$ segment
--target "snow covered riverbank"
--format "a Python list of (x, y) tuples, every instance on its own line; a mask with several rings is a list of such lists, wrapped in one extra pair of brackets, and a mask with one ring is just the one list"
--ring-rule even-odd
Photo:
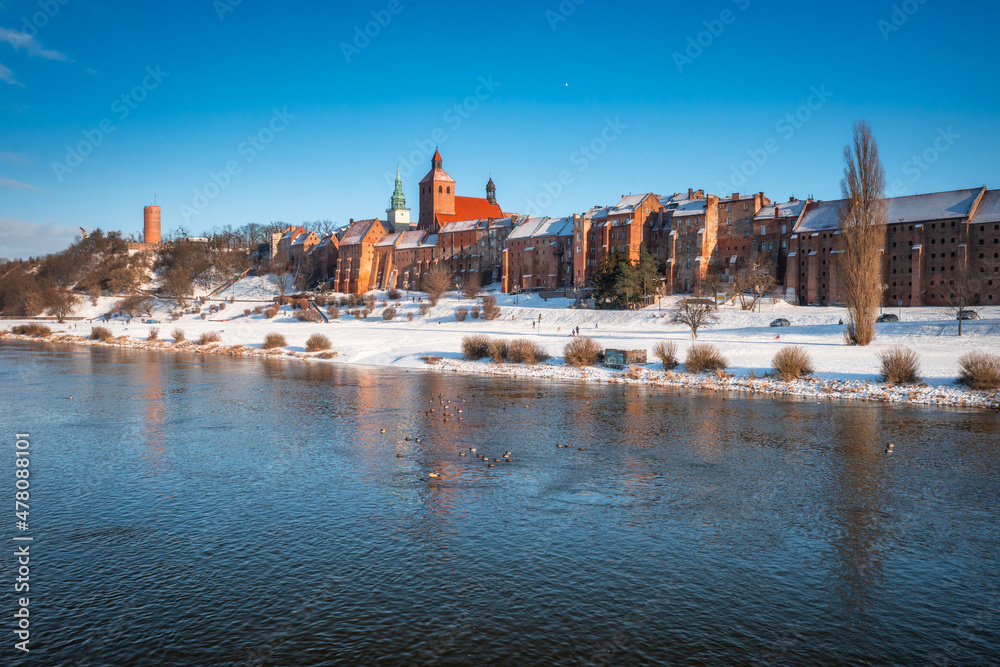
[[(651, 363), (633, 380), (620, 371), (602, 368), (576, 369), (562, 364), (562, 350), (575, 326), (606, 348), (650, 349), (658, 341), (672, 340), (678, 345), (680, 360), (693, 342), (687, 329), (669, 321), (668, 310), (674, 300), (636, 312), (574, 310), (566, 300), (496, 294), (503, 315), (493, 322), (470, 318), (460, 323), (454, 318), (457, 307), (472, 308), (476, 302), (451, 293), (423, 316), (417, 294), (403, 293), (396, 317), (388, 322), (381, 317), (383, 293), (377, 293), (379, 305), (367, 319), (357, 320), (342, 310), (338, 319), (320, 323), (298, 322), (286, 306), (272, 320), (253, 312), (254, 307), (270, 305), (274, 290), (264, 279), (243, 280), (230, 295), (237, 300), (202, 320), (200, 314), (187, 314), (174, 322), (165, 322), (171, 304), (159, 304), (153, 316), (160, 324), (114, 321), (102, 325), (111, 329), (117, 346), (235, 356), (256, 356), (307, 359), (320, 363), (342, 363), (429, 369), (575, 381), (607, 382), (787, 395), (994, 408), (1000, 407), (997, 392), (971, 392), (956, 384), (959, 357), (973, 349), (1000, 353), (1000, 306), (977, 308), (982, 319), (963, 323), (963, 337), (957, 337), (957, 323), (941, 308), (902, 309), (900, 322), (877, 325), (878, 339), (868, 348), (845, 347), (840, 322), (845, 315), (842, 308), (795, 307), (781, 302), (763, 304), (764, 313), (750, 313), (727, 306), (719, 309), (719, 322), (699, 333), (698, 341), (715, 344), (731, 362), (727, 375), (685, 374), (683, 365), (671, 373), (664, 373), (658, 363)], [(554, 358), (534, 367), (461, 360), (461, 340), (466, 334), (531, 338)], [(894, 345), (906, 345), (919, 353), (924, 387), (889, 387), (879, 382), (878, 352)], [(786, 344), (807, 348), (816, 368), (812, 380), (785, 382), (766, 377), (774, 354)], [(60, 325), (48, 321), (58, 343), (105, 344), (85, 339), (98, 322), (78, 321)], [(305, 340), (315, 332), (329, 337), (337, 357), (324, 361), (305, 351)], [(172, 343), (171, 331), (182, 329), (188, 342), (207, 332), (218, 333), (222, 342), (202, 347), (192, 342)], [(277, 350), (261, 350), (264, 335), (273, 332), (284, 335), (289, 345)], [(106, 299), (78, 314), (92, 318), (109, 310), (114, 300)], [(768, 323), (779, 316), (790, 320), (791, 327), (769, 328)], [(0, 321), (0, 332), (23, 322)], [(159, 341), (146, 341), (152, 328), (158, 329)], [(428, 365), (423, 357), (441, 357), (439, 364)]]

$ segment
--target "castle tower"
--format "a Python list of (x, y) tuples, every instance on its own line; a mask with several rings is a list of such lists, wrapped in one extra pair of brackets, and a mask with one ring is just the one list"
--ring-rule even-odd
[(443, 160), (437, 149), (432, 159), (432, 168), (420, 182), (420, 208), (418, 224), (418, 228), (434, 233), (438, 231), (434, 222), (435, 214), (455, 215), (455, 180), (443, 170)]
[(411, 226), (410, 210), (406, 208), (406, 202), (398, 165), (395, 183), (395, 189), (390, 201), (390, 208), (386, 210), (387, 216), (387, 222), (393, 227), (394, 231), (399, 232), (409, 231)]
[(496, 188), (494, 183), (491, 177), (488, 182), (486, 188), (487, 196), (487, 200), (491, 205), (496, 205)]
[(154, 205), (144, 207), (144, 242), (148, 245), (157, 245), (161, 243), (161, 210), (159, 206)]

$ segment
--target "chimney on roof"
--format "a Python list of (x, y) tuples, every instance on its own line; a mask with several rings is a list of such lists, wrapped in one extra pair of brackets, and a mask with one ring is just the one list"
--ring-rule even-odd
[(687, 199), (690, 200), (694, 198), (694, 190), (691, 188), (690, 187), (688, 191), (688, 195)]
[(735, 193), (733, 193), (731, 198), (735, 201), (741, 198), (740, 195), (742, 193), (737, 192)]

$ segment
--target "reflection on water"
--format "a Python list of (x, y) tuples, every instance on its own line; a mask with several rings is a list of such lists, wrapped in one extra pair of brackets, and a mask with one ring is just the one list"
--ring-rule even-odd
[[(1000, 485), (1000, 420), (995, 413), (730, 397), (361, 368), (0, 344), (0, 410), (9, 431), (30, 429), (33, 441), (32, 482), (38, 549), (36, 647), (29, 660), (58, 665), (639, 664), (996, 663), (1000, 657), (997, 496)], [(510, 450), (514, 460), (489, 466), (468, 450), (471, 446), (495, 459)]]

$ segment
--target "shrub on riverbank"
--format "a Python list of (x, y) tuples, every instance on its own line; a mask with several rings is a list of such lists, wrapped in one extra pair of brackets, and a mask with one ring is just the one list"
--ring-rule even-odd
[(462, 352), (465, 359), (473, 361), (477, 361), (490, 356), (490, 346), (491, 340), (489, 336), (479, 334), (464, 336), (462, 340)]
[(159, 332), (159, 328), (155, 327), (149, 329), (147, 340), (154, 341), (158, 340)]
[(962, 356), (959, 360), (960, 368), (960, 382), (974, 390), (993, 390), (1000, 389), (1000, 356), (980, 351), (973, 351)]
[(14, 326), (11, 330), (11, 334), (41, 337), (46, 337), (52, 334), (50, 327), (37, 323), (29, 323), (27, 324)]
[(90, 338), (93, 340), (99, 340), (103, 342), (106, 342), (114, 338), (114, 336), (111, 330), (105, 327), (93, 327), (90, 334)]
[(546, 360), (550, 357), (539, 344), (529, 339), (523, 338), (511, 340), (508, 346), (508, 351), (507, 358), (514, 363), (523, 363), (529, 365), (534, 365)]
[(878, 353), (880, 364), (880, 371), (884, 382), (891, 385), (904, 384), (916, 384), (920, 383), (919, 372), (919, 359), (917, 353), (911, 349), (904, 346), (897, 346)]
[(772, 365), (775, 375), (779, 378), (786, 381), (796, 380), (811, 375), (814, 371), (812, 360), (809, 354), (804, 348), (796, 346), (785, 346), (773, 356)]
[(268, 350), (278, 348), (285, 347), (287, 344), (285, 337), (283, 335), (276, 333), (267, 333), (262, 344), (262, 349)]
[(179, 328), (175, 328), (172, 333), (172, 338), (174, 339), (175, 343), (179, 343), (185, 341), (185, 332)]
[(509, 345), (507, 339), (495, 338), (490, 341), (488, 350), (491, 361), (495, 363), (502, 363), (506, 361), (509, 353)]
[(217, 332), (205, 332), (200, 335), (198, 340), (198, 344), (203, 346), (208, 344), (213, 343), (221, 342), (221, 335)]
[(679, 361), (677, 357), (677, 346), (675, 342), (671, 341), (662, 341), (655, 343), (652, 350), (654, 355), (661, 363), (664, 370), (671, 370), (675, 368), (679, 365)]
[(332, 347), (331, 341), (324, 335), (316, 333), (312, 335), (307, 339), (305, 347), (308, 352), (317, 352), (327, 350)]
[(567, 364), (577, 367), (586, 367), (595, 365), (603, 353), (603, 349), (594, 339), (587, 337), (574, 337), (564, 348), (564, 357)]
[(728, 361), (715, 345), (707, 344), (695, 344), (690, 347), (687, 352), (685, 362), (687, 370), (692, 373), (699, 373), (719, 371), (728, 368)]

